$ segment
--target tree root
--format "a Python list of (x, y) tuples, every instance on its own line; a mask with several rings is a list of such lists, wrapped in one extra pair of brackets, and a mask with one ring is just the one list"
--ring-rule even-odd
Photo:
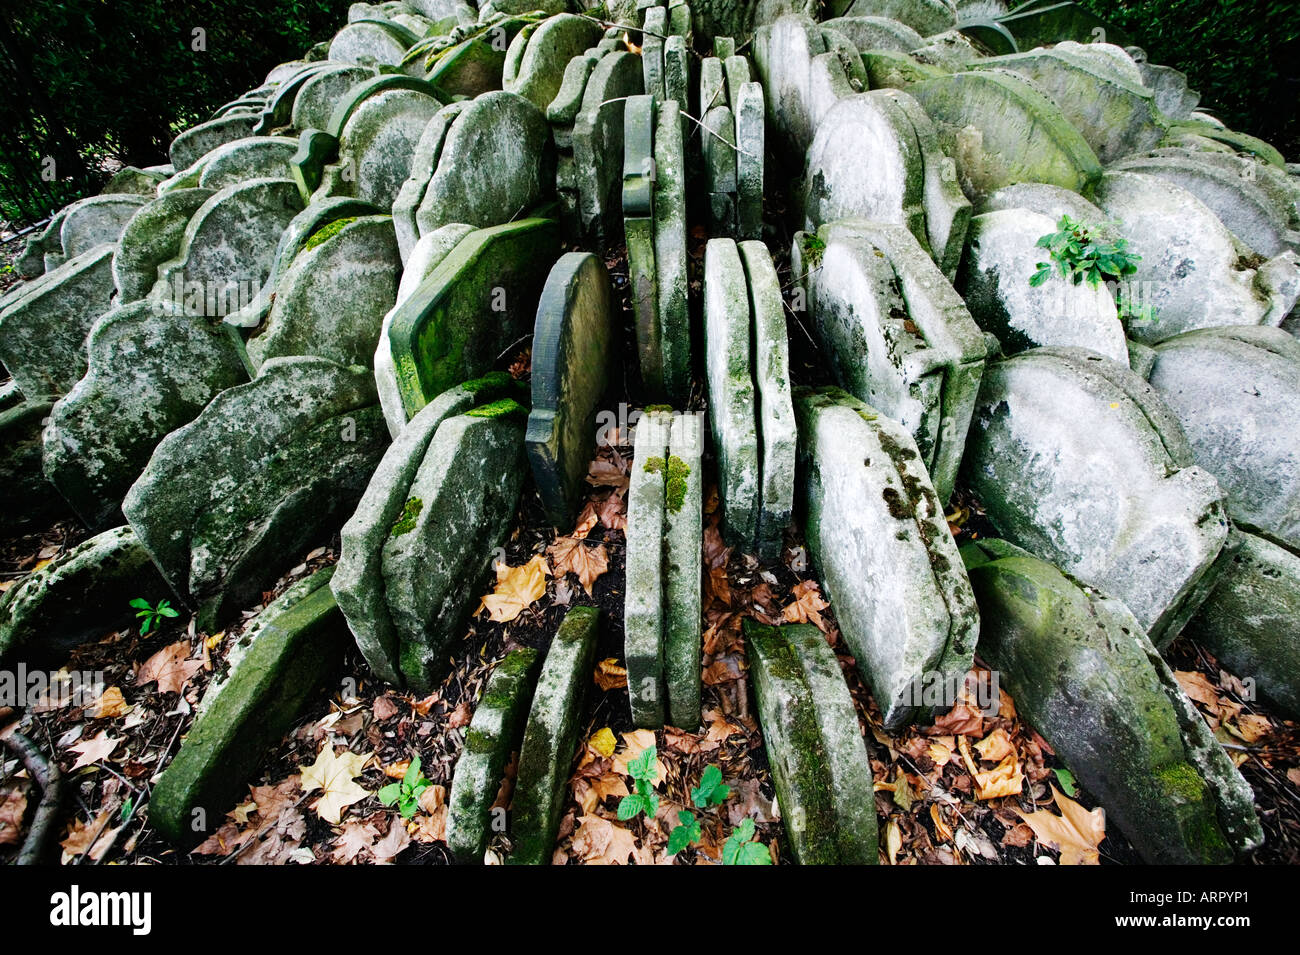
[(37, 745), (24, 735), (14, 732), (0, 739), (8, 748), (21, 758), (29, 774), (42, 789), (42, 797), (33, 818), (29, 831), (15, 864), (20, 865), (34, 865), (40, 862), (50, 830), (58, 812), (61, 798), (61, 775), (56, 763), (46, 759)]

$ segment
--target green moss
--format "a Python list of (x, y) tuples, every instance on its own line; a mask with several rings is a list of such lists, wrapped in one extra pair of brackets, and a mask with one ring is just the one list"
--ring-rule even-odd
[(827, 244), (816, 234), (809, 233), (804, 236), (802, 244), (802, 251), (808, 270), (819, 264)]
[(647, 405), (643, 410), (645, 414), (660, 413), (670, 413), (674, 410), (671, 405), (663, 404), (653, 404), (651, 405)]
[(665, 461), (663, 457), (654, 456), (647, 459), (643, 467), (644, 473), (659, 473), (663, 471), (665, 467)]
[(495, 371), (463, 383), (459, 386), (472, 395), (478, 395), (484, 392), (501, 392), (506, 390), (513, 380), (509, 374), (503, 371)]
[(674, 513), (681, 511), (687, 489), (687, 479), (690, 473), (690, 467), (681, 459), (676, 456), (670, 456), (667, 465), (666, 492), (666, 505)]
[(342, 231), (345, 227), (360, 218), (354, 216), (337, 219), (325, 225), (310, 236), (304, 245), (303, 251), (308, 252), (327, 241)]
[(489, 418), (495, 418), (513, 415), (521, 415), (525, 417), (529, 414), (527, 409), (511, 398), (503, 398), (478, 407), (466, 413), (472, 417)]
[(390, 536), (397, 537), (407, 533), (414, 529), (418, 517), (422, 510), (423, 503), (420, 498), (412, 497), (405, 502), (402, 512), (391, 528)]

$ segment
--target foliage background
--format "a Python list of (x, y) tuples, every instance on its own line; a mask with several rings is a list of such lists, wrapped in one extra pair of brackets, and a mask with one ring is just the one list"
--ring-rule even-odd
[[(106, 177), (101, 166), (107, 157), (143, 167), (166, 161), (166, 150), (175, 131), (209, 117), (213, 110), (258, 83), (275, 64), (302, 56), (315, 42), (329, 37), (346, 19), (348, 0), (0, 0), (0, 218), (18, 222), (33, 221), (77, 197), (97, 191)], [(41, 159), (53, 156), (58, 182), (41, 181)], [(206, 31), (206, 52), (192, 51), (192, 30), (197, 27)]]
[(1129, 33), (1135, 42), (1147, 52), (1150, 62), (1174, 67), (1189, 75), (1189, 85), (1201, 93), (1201, 105), (1233, 128), (1259, 136), (1280, 149), (1289, 161), (1300, 161), (1300, 3), (1295, 0), (1078, 0), (1080, 4)]

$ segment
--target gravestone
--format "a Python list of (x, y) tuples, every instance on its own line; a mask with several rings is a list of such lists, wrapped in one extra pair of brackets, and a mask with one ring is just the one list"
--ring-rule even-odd
[(221, 145), (250, 135), (257, 120), (256, 115), (240, 114), (216, 119), (194, 126), (177, 136), (170, 145), (169, 156), (172, 165), (177, 171), (187, 170), (202, 157)]
[(882, 711), (885, 728), (896, 728), (922, 715), (912, 688), (930, 677), (958, 684), (970, 668), (979, 628), (978, 612), (940, 503), (909, 433), (894, 421), (842, 391), (834, 389), (796, 391), (794, 405), (799, 424), (800, 491), (807, 514), (805, 525), (810, 555), (828, 599), (835, 605), (843, 637)]
[(664, 725), (666, 695), (664, 673), (664, 536), (668, 447), (672, 417), (663, 413), (647, 410), (638, 423), (627, 499), (626, 542), (626, 576), (624, 610), (624, 655), (632, 720), (637, 727), (656, 728)]
[(89, 528), (101, 528), (119, 522), (121, 500), (148, 462), (156, 445), (169, 433), (193, 420), (216, 394), (248, 379), (230, 336), (205, 318), (190, 316), (173, 307), (140, 301), (109, 311), (96, 322), (87, 338), (88, 369), (84, 377), (54, 406), (44, 438), (44, 472)]
[(124, 194), (106, 194), (89, 198), (76, 203), (66, 212), (59, 232), (64, 259), (72, 259), (101, 245), (117, 243), (128, 221), (148, 200), (143, 196)]
[(973, 317), (983, 330), (996, 335), (1006, 355), (1042, 345), (1084, 347), (1124, 364), (1128, 363), (1127, 341), (1113, 300), (1105, 285), (1075, 284), (1053, 271), (1049, 279), (1035, 288), (1029, 281), (1048, 254), (1036, 244), (1040, 238), (1056, 232), (1056, 220), (1030, 210), (1014, 208), (982, 214), (971, 221), (968, 249), (958, 283)]
[(257, 366), (272, 358), (294, 355), (316, 355), (344, 365), (371, 365), (384, 316), (394, 304), (401, 265), (391, 217), (368, 216), (334, 221), (307, 240), (304, 247), (279, 279), (266, 324), (247, 344), (248, 356)]
[(262, 366), (256, 379), (219, 393), (196, 419), (165, 437), (123, 502), (123, 513), (175, 591), (200, 605), (200, 627), (211, 630), (276, 579), (284, 556), (300, 551), (334, 531), (356, 503), (387, 442), (371, 375), (362, 369), (347, 369), (319, 357), (273, 359)]
[(185, 230), (190, 220), (206, 200), (214, 194), (211, 190), (195, 188), (173, 190), (139, 208), (125, 225), (112, 260), (112, 273), (117, 295), (116, 302), (120, 305), (141, 299), (148, 295), (157, 279), (158, 267), (178, 254)]
[(595, 450), (595, 414), (606, 388), (612, 336), (612, 290), (607, 270), (599, 258), (589, 253), (571, 252), (563, 255), (551, 270), (540, 297), (533, 337), (532, 380), (532, 404), (525, 441), (534, 479), (550, 522), (558, 529), (566, 529), (581, 503), (586, 475)]
[[(410, 175), (413, 153), (426, 126), (443, 105), (428, 92), (404, 88), (383, 89), (365, 98), (348, 116), (339, 136), (339, 156), (343, 171), (352, 177), (349, 182), (344, 176), (348, 193), (386, 209), (391, 208), (401, 186)], [(348, 104), (341, 101), (334, 116)]]
[(1174, 415), (1148, 384), (1122, 365), (1080, 348), (1038, 348), (988, 365), (972, 424), (963, 465), (968, 484), (984, 505), (987, 516), (1003, 537), (1059, 567), (1062, 571), (1125, 602), (1158, 647), (1173, 638), (1214, 581), (1207, 575), (1229, 531), (1222, 490), (1210, 475), (1194, 464), (1192, 451)]
[(599, 25), (583, 17), (563, 13), (543, 21), (527, 38), (522, 30), (512, 43), (512, 49), (517, 43), (523, 48), (517, 63), (512, 63), (508, 55), (507, 66), (503, 78), (503, 89), (523, 96), (541, 110), (545, 110), (559, 91), (566, 66), (570, 60), (601, 40), (602, 31)]

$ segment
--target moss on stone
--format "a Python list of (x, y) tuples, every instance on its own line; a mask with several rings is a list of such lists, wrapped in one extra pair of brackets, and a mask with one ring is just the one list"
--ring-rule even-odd
[(355, 216), (337, 219), (323, 226), (310, 236), (304, 244), (303, 253), (308, 252), (337, 235), (348, 225), (360, 218)]
[(643, 472), (654, 474), (662, 472), (665, 467), (665, 462), (664, 458), (658, 456), (654, 456), (647, 459), (643, 467)]
[(653, 405), (648, 405), (643, 409), (645, 414), (660, 413), (670, 413), (674, 410), (671, 405), (663, 404), (651, 404)]
[(406, 501), (400, 514), (394, 523), (389, 535), (396, 538), (413, 530), (423, 507), (423, 501), (417, 497), (412, 497)]
[(511, 398), (504, 398), (479, 406), (466, 413), (470, 416), (482, 418), (496, 418), (513, 415), (527, 417), (528, 413), (527, 409)]
[(681, 459), (675, 455), (669, 457), (667, 464), (666, 489), (666, 505), (670, 511), (677, 514), (681, 510), (687, 490), (687, 479), (690, 473), (690, 467)]

